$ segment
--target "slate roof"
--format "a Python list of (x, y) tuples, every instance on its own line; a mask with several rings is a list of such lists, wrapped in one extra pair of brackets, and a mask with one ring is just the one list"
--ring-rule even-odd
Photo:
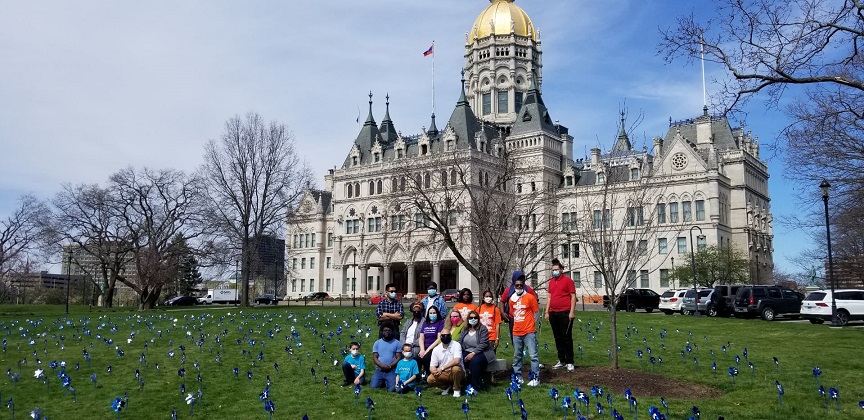
[(550, 116), (548, 110), (543, 102), (540, 91), (537, 87), (534, 74), (532, 73), (529, 89), (526, 93), (522, 105), (522, 107), (511, 130), (511, 135), (517, 135), (544, 131), (553, 135), (558, 135), (559, 133)]
[(741, 134), (739, 129), (734, 133), (726, 118), (703, 115), (698, 118), (676, 122), (671, 124), (664, 139), (667, 143), (673, 139), (679, 129), (683, 138), (695, 144), (697, 140), (697, 123), (704, 118), (710, 118), (711, 133), (713, 134), (715, 147), (719, 150), (738, 149), (739, 146), (736, 140), (736, 134)]

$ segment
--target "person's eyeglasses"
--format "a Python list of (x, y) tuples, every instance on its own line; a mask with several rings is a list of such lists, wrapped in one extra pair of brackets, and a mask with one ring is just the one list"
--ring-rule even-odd
[(396, 292), (395, 288), (394, 290), (388, 290), (389, 293), (395, 293)]
[(525, 288), (524, 287), (524, 285), (520, 284), (516, 284), (515, 283), (514, 288), (521, 289)]
[(471, 319), (476, 320), (479, 318), (475, 317), (471, 317), (467, 318), (470, 320)]

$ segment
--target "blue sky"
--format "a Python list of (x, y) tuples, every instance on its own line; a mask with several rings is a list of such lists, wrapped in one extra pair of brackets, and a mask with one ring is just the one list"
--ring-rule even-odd
[[(47, 200), (65, 183), (98, 183), (125, 166), (194, 170), (200, 163), (205, 141), (219, 136), (228, 117), (252, 111), (287, 124), (295, 134), (299, 148), (322, 182), (327, 169), (341, 164), (359, 128), (355, 122), (359, 108), (363, 122), (370, 90), (375, 94), (374, 115), (379, 123), (384, 114), (384, 94), (391, 95), (391, 115), (398, 131), (412, 135), (428, 125), (431, 112), (431, 57), (421, 55), (435, 40), (435, 101), (441, 121), (446, 120), (458, 97), (465, 36), (477, 16), (488, 4), (487, 0), (377, 1), (159, 1), (137, 2), (95, 1), (78, 2), (13, 0), (5, 2), (0, 21), (0, 213), (5, 215), (20, 194), (30, 192)], [(590, 147), (610, 148), (613, 144), (619, 110), (625, 102), (630, 114), (645, 114), (632, 139), (637, 148), (666, 133), (668, 121), (696, 117), (702, 110), (701, 68), (680, 62), (667, 65), (656, 52), (661, 29), (674, 25), (676, 16), (693, 13), (703, 20), (711, 15), (711, 1), (638, 1), (596, 2), (561, 0), (516, 0), (541, 32), (544, 66), (543, 95), (552, 117), (571, 129), (578, 158)], [(770, 187), (775, 224), (775, 263), (782, 269), (795, 270), (790, 260), (811, 240), (801, 232), (786, 229), (776, 221), (800, 208), (783, 176), (783, 161), (762, 151), (771, 171)], [(751, 103), (746, 123), (763, 142), (772, 142), (787, 121), (781, 111), (767, 108), (758, 100)], [(708, 81), (723, 78), (722, 68), (707, 66)]]

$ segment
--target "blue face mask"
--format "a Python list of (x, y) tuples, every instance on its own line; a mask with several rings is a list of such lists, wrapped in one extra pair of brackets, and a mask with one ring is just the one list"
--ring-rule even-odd
[(438, 315), (433, 313), (434, 314), (429, 314), (429, 317), (430, 321), (434, 322), (437, 321), (438, 317)]
[(437, 293), (437, 289), (428, 289), (428, 295), (431, 296), (435, 296)]

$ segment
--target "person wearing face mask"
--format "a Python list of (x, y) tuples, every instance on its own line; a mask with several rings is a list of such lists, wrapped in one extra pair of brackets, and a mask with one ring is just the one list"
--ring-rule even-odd
[(473, 303), (473, 294), (471, 290), (467, 288), (463, 288), (459, 293), (458, 303), (454, 305), (453, 310), (459, 311), (463, 319), (466, 319), (470, 311), (478, 311), (479, 308)]
[(440, 344), (440, 340), (439, 335), (444, 326), (444, 320), (438, 311), (437, 307), (431, 306), (428, 310), (425, 320), (421, 325), (418, 340), (419, 345), (418, 362), (426, 375), (430, 370), (430, 363), (432, 350)]
[(419, 368), (417, 362), (414, 358), (412, 344), (406, 343), (402, 345), (402, 357), (397, 364), (395, 370), (398, 378), (398, 382), (402, 384), (401, 388), (394, 387), (391, 391), (401, 393), (411, 393), (416, 384), (419, 373)]
[(576, 295), (575, 284), (571, 278), (563, 274), (562, 266), (558, 258), (551, 261), (552, 276), (548, 284), (548, 302), (546, 306), (544, 317), (548, 321), (554, 336), (558, 357), (558, 362), (551, 368), (558, 369), (566, 366), (567, 370), (572, 372), (574, 368), (574, 361), (572, 331), (572, 326), (575, 315)]
[(357, 342), (351, 342), (349, 345), (349, 353), (345, 358), (342, 365), (342, 368), (345, 379), (341, 386), (347, 386), (352, 384), (357, 385), (363, 385), (365, 382), (365, 371), (366, 367), (365, 362), (365, 356), (360, 353), (360, 344)]
[(502, 319), (502, 321), (508, 323), (509, 330), (512, 344), (513, 330), (513, 324), (510, 315), (510, 299), (516, 291), (513, 285), (517, 280), (521, 279), (523, 282), (524, 288), (526, 292), (534, 296), (539, 301), (538, 295), (531, 287), (524, 283), (526, 278), (524, 273), (519, 270), (515, 270), (512, 275), (512, 281), (509, 287), (505, 288), (501, 296), (499, 307)]
[(480, 315), (475, 311), (470, 311), (467, 317), (467, 325), (464, 327), (459, 335), (459, 342), (462, 348), (463, 360), (468, 372), (469, 384), (477, 389), (481, 389), (482, 379), (485, 375), (486, 370), (489, 360), (494, 360), (495, 354), (490, 343), (489, 332), (485, 325), (480, 322)]
[(502, 321), (501, 317), (501, 313), (499, 309), (496, 305), (494, 295), (490, 290), (486, 290), (483, 294), (483, 298), (478, 311), (481, 325), (482, 324), (487, 328), (489, 337), (490, 344), (494, 351), (497, 351), (500, 325)]
[(421, 300), (421, 304), (422, 303), (427, 314), (428, 314), (430, 307), (434, 306), (437, 308), (439, 315), (444, 316), (442, 315), (447, 313), (447, 308), (445, 300), (442, 296), (438, 295), (438, 286), (436, 282), (428, 282), (427, 289), (428, 295)]
[(450, 313), (447, 319), (445, 320), (444, 329), (448, 329), (455, 338), (458, 338), (459, 335), (464, 325), (465, 325), (464, 320), (460, 312), (454, 309)]
[(395, 368), (398, 362), (401, 358), (400, 343), (393, 338), (393, 327), (391, 323), (385, 322), (381, 329), (381, 338), (375, 341), (373, 345), (373, 360), (376, 366), (370, 384), (371, 388), (379, 388), (383, 386), (386, 390), (391, 390), (395, 387), (396, 375)]
[(462, 361), (462, 351), (460, 343), (454, 340), (449, 330), (443, 329), (440, 336), (441, 345), (437, 346), (432, 352), (430, 364), (430, 372), (427, 381), (430, 386), (440, 387), (444, 388), (442, 395), (447, 395), (452, 388), (454, 397), (458, 398), (461, 397), (461, 383), (464, 376), (464, 367)]
[(378, 320), (379, 327), (383, 325), (386, 321), (392, 323), (396, 330), (393, 331), (398, 331), (400, 322), (405, 317), (404, 304), (396, 297), (398, 297), (395, 284), (390, 283), (385, 286), (386, 297), (378, 303), (376, 310), (376, 316)]
[(535, 324), (536, 320), (535, 313), (539, 311), (537, 299), (525, 290), (525, 279), (517, 279), (513, 285), (515, 292), (510, 298), (510, 316), (512, 320), (513, 328), (514, 355), (513, 368), (514, 373), (521, 375), (522, 371), (523, 348), (527, 350), (531, 363), (531, 372), (534, 378), (526, 385), (534, 387), (539, 386), (539, 355)]
[(419, 302), (415, 302), (410, 306), (412, 318), (405, 323), (400, 333), (400, 343), (410, 344), (415, 357), (417, 357), (420, 350), (419, 345), (419, 337), (421, 330), (421, 326), (424, 320), (424, 314), (423, 305)]

